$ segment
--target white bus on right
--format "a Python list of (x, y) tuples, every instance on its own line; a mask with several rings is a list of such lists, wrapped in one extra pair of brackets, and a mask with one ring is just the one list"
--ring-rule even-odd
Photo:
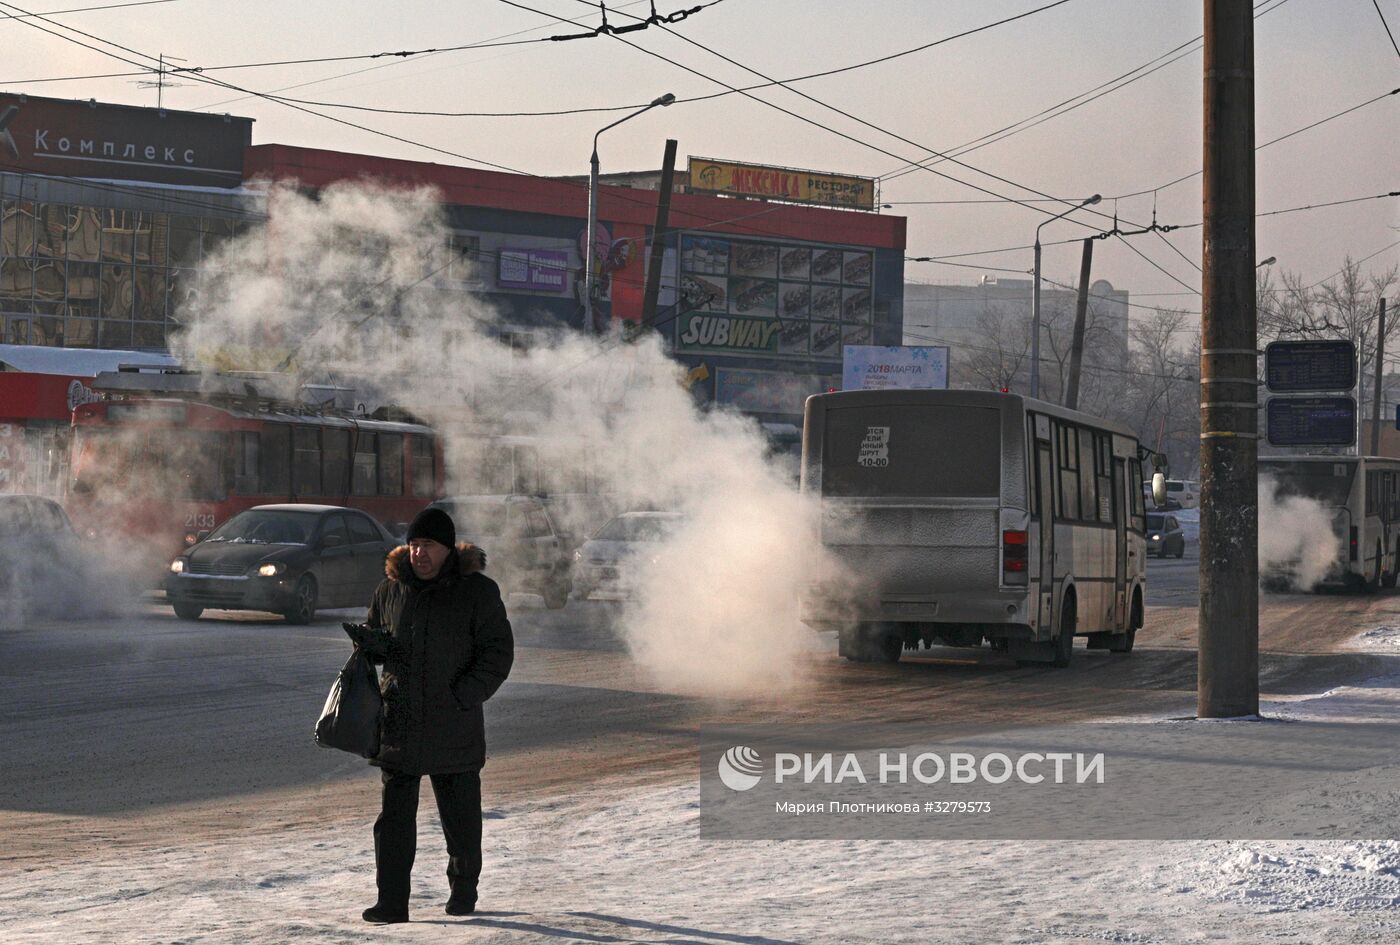
[[(1342, 587), (1372, 592), (1382, 586), (1394, 588), (1400, 565), (1400, 459), (1370, 456), (1293, 456), (1258, 458), (1261, 497), (1276, 519), (1268, 522), (1263, 514), (1259, 523), (1261, 547), (1266, 544), (1268, 529), (1298, 530), (1300, 521), (1318, 530), (1330, 527), (1331, 535), (1295, 535), (1296, 553), (1267, 556), (1261, 564), (1261, 582), (1268, 589)], [(1308, 563), (1301, 559), (1328, 538), (1335, 540), (1338, 552), (1330, 562)], [(1300, 518), (1297, 514), (1300, 504), (1318, 509), (1321, 515)], [(1289, 523), (1276, 520), (1287, 515)]]
[(814, 629), (837, 631), (841, 656), (857, 661), (892, 661), (919, 645), (979, 646), (985, 641), (1021, 661), (1069, 665), (1075, 636), (1085, 637), (1088, 647), (1128, 653), (1143, 622), (1146, 587), (1146, 552), (1142, 454), (1131, 429), (1076, 411), (1013, 394), (959, 390), (841, 391), (807, 398), (800, 485), (820, 502), (820, 538), (845, 575), (803, 589), (800, 618)]

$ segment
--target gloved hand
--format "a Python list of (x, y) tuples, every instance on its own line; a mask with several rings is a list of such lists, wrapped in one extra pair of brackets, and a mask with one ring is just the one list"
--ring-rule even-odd
[(356, 646), (363, 646), (369, 638), (371, 634), (370, 628), (365, 624), (359, 624), (343, 622), (341, 626)]

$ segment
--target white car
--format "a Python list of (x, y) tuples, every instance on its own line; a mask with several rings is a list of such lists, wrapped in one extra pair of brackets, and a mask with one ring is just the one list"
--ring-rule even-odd
[[(1178, 508), (1189, 509), (1197, 508), (1200, 500), (1200, 487), (1199, 482), (1192, 480), (1167, 479), (1165, 482), (1167, 502), (1165, 507), (1171, 508), (1173, 504)], [(1144, 495), (1150, 508), (1153, 505), (1150, 482), (1144, 482)]]
[(662, 511), (635, 511), (619, 514), (611, 519), (574, 553), (573, 587), (575, 599), (583, 600), (595, 593), (629, 598), (635, 589), (635, 570), (640, 556), (652, 552), (686, 520), (682, 513)]

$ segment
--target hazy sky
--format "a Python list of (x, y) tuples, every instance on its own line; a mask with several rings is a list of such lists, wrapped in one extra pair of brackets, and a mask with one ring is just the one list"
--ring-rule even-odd
[[(737, 93), (655, 110), (603, 135), (599, 149), (604, 172), (658, 167), (665, 137), (677, 138), (681, 155), (707, 156), (873, 176), (889, 175), (933, 149), (948, 151), (1048, 109), (1181, 48), (1178, 60), (1066, 114), (972, 151), (935, 169), (1006, 197), (1105, 195), (1097, 210), (1121, 215), (1123, 229), (1151, 222), (1155, 189), (1200, 168), (1202, 61), (1200, 0), (1069, 0), (1042, 11), (881, 64), (793, 85), (817, 102), (774, 88), (751, 93), (823, 126), (815, 126)], [(770, 77), (785, 79), (886, 56), (1049, 5), (1053, 0), (720, 0), (668, 28), (566, 42), (542, 42), (414, 56), (218, 71), (206, 75), (247, 89), (324, 102), (409, 110), (499, 112), (635, 106), (668, 91), (683, 99), (763, 80), (685, 40), (692, 40)], [(378, 2), (173, 0), (54, 16), (55, 20), (144, 55), (77, 38), (139, 63), (164, 52), (200, 67), (533, 39), (582, 30), (551, 17), (598, 25), (598, 5), (580, 0), (521, 0), (547, 16), (497, 0)], [(1256, 139), (1260, 144), (1400, 88), (1400, 61), (1376, 5), (1400, 41), (1400, 0), (1268, 0), (1256, 4)], [(1257, 152), (1257, 202), (1260, 213), (1400, 191), (1400, 96), (1394, 94)], [(625, 111), (538, 117), (429, 117), (380, 114), (314, 105), (305, 107), (429, 146), (539, 175), (586, 174), (592, 134)], [(956, 181), (918, 170), (881, 183), (881, 200), (909, 218), (908, 256), (945, 256), (1029, 245), (1044, 214), (1008, 202), (946, 203), (997, 199)], [(1348, 254), (1376, 270), (1400, 263), (1400, 197), (1260, 218), (1257, 255), (1316, 282), (1335, 272)], [(3, 23), (5, 62), (0, 90), (153, 106), (157, 93), (131, 77), (41, 83), (36, 79), (132, 71), (129, 65), (14, 21)], [(253, 116), (255, 143), (283, 143), (450, 163), (471, 162), (359, 130), (281, 104), (182, 78), (164, 93), (167, 107)], [(1199, 310), (1200, 227), (1161, 235), (1098, 242), (1093, 274), (1132, 292), (1137, 302)], [(909, 262), (908, 280), (971, 283), (983, 272), (1031, 269), (1031, 249), (954, 259), (979, 268)], [(1156, 193), (1158, 223), (1183, 226), (1200, 222), (1200, 179), (1195, 176)], [(1078, 243), (1046, 247), (1046, 277), (1072, 283), (1078, 272)], [(1069, 219), (1044, 227), (1043, 241), (1080, 239), (1091, 231)], [(10, 13), (68, 10), (114, 0), (48, 1), (44, 7), (0, 5)], [(615, 26), (649, 14), (648, 0), (609, 5)], [(662, 15), (705, 1), (656, 0)], [(1106, 229), (1112, 221), (1082, 213), (1076, 218)]]

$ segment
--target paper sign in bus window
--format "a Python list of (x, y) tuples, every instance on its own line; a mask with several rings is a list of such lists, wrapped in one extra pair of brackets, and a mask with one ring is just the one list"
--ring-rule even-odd
[(882, 468), (888, 467), (889, 463), (888, 451), (889, 447), (890, 427), (884, 426), (880, 427), (870, 426), (867, 430), (862, 442), (857, 462), (861, 467)]

